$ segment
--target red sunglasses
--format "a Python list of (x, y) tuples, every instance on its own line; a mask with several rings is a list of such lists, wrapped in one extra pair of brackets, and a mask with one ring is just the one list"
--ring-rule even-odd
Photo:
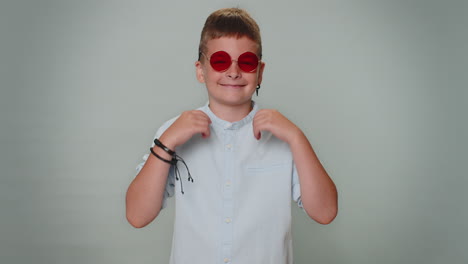
[[(223, 72), (230, 68), (232, 62), (237, 60), (232, 60), (230, 55), (224, 51), (218, 51), (213, 53), (209, 59), (204, 53), (202, 53), (210, 62), (211, 67), (216, 71)], [(245, 52), (238, 57), (237, 62), (239, 68), (243, 71), (249, 73), (255, 72), (258, 66), (260, 60), (255, 53), (249, 52)]]

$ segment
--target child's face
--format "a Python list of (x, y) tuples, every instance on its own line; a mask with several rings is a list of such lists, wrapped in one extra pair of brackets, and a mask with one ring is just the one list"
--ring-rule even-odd
[[(201, 83), (205, 83), (208, 93), (210, 104), (215, 104), (218, 106), (239, 106), (246, 105), (251, 103), (251, 98), (256, 89), (257, 85), (261, 83), (263, 70), (265, 65), (262, 61), (254, 72), (246, 72), (241, 70), (238, 65), (237, 61), (240, 55), (246, 52), (251, 52), (257, 54), (257, 44), (247, 37), (242, 37), (238, 39), (235, 37), (224, 37), (216, 39), (210, 40), (206, 44), (207, 50), (206, 54), (202, 55), (201, 61), (196, 62), (196, 68), (197, 78)], [(225, 71), (221, 72), (214, 70), (210, 64), (209, 59), (214, 52), (223, 51), (228, 53), (233, 61), (229, 68)]]

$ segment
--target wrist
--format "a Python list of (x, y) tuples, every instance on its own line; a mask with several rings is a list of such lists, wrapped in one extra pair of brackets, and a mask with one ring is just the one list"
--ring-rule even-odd
[(170, 149), (170, 150), (175, 151), (175, 148), (177, 145), (174, 140), (164, 134), (159, 137), (159, 141), (165, 146)]
[(296, 144), (301, 144), (301, 143), (305, 137), (305, 136), (301, 130), (296, 126), (295, 125), (294, 129), (290, 129), (291, 133), (287, 138), (288, 139), (287, 142), (290, 146)]
[(164, 161), (165, 160), (169, 161), (172, 160), (173, 156), (169, 154), (161, 148), (155, 145), (150, 149), (150, 150), (153, 155), (159, 159)]
[(174, 151), (166, 146), (158, 139), (154, 139), (155, 146), (159, 147), (160, 148), (166, 152), (168, 154), (172, 156), (176, 155), (175, 154), (175, 151)]

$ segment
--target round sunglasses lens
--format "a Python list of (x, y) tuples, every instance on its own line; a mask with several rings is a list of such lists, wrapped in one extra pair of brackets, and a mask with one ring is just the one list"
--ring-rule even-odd
[(255, 53), (249, 52), (245, 52), (239, 56), (238, 63), (240, 69), (246, 72), (252, 72), (256, 70), (258, 65), (259, 60)]
[(232, 63), (230, 55), (226, 52), (222, 51), (218, 51), (211, 55), (210, 59), (210, 63), (213, 69), (217, 71), (224, 71), (228, 69)]

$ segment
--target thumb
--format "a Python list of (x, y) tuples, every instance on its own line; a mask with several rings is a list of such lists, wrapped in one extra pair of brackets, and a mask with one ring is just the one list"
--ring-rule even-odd
[(258, 140), (260, 140), (261, 136), (261, 132), (259, 128), (254, 124), (253, 129), (253, 133), (254, 137)]

